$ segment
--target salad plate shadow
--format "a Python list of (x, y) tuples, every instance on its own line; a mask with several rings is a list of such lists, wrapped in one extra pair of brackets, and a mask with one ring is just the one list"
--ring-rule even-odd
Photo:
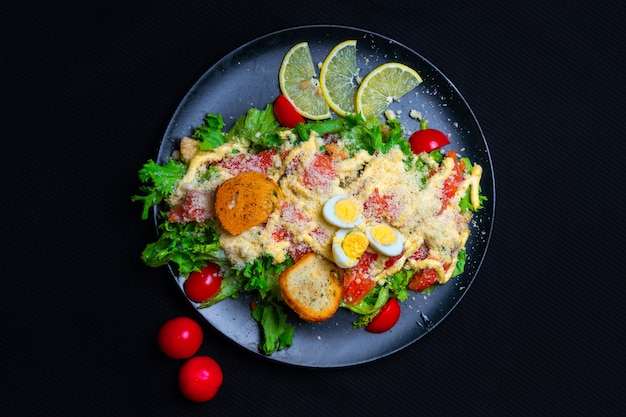
[[(418, 110), (432, 127), (444, 131), (450, 138), (449, 148), (483, 166), (482, 194), (487, 197), (482, 210), (475, 214), (470, 225), (471, 234), (466, 246), (467, 260), (464, 272), (444, 285), (437, 286), (429, 295), (414, 293), (401, 305), (402, 313), (398, 323), (388, 332), (377, 334), (353, 328), (354, 315), (342, 308), (331, 319), (321, 323), (305, 323), (294, 314), (289, 318), (295, 328), (292, 346), (267, 356), (258, 347), (262, 337), (259, 326), (250, 314), (250, 298), (243, 293), (238, 299), (227, 299), (207, 308), (197, 309), (202, 318), (229, 339), (244, 349), (273, 361), (297, 366), (325, 368), (351, 366), (382, 358), (409, 346), (434, 329), (459, 303), (478, 274), (489, 244), (495, 214), (495, 186), (491, 158), (485, 138), (474, 114), (458, 90), (445, 75), (419, 54), (398, 42), (382, 35), (352, 27), (317, 25), (286, 29), (256, 39), (231, 52), (211, 67), (192, 87), (180, 103), (167, 127), (158, 152), (157, 163), (165, 164), (182, 137), (191, 134), (207, 113), (221, 114), (227, 129), (252, 107), (262, 109), (279, 95), (278, 73), (284, 55), (295, 44), (305, 41), (309, 43), (314, 62), (320, 62), (337, 43), (350, 39), (357, 39), (357, 64), (362, 75), (386, 62), (400, 62), (416, 70), (423, 79), (415, 94), (391, 105), (406, 130), (412, 132), (419, 129), (419, 121), (409, 117), (410, 110)], [(170, 272), (183, 292), (184, 278), (177, 275), (170, 266)], [(156, 223), (158, 210), (155, 206), (153, 212)]]

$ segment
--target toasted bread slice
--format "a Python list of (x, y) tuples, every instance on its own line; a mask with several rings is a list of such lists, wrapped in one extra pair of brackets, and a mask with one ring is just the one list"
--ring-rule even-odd
[(314, 253), (309, 253), (303, 257), (296, 263), (281, 274), (279, 280), (282, 295), (287, 305), (293, 309), (301, 319), (311, 322), (322, 322), (332, 317), (339, 307), (342, 294), (342, 286), (336, 266), (321, 256)]

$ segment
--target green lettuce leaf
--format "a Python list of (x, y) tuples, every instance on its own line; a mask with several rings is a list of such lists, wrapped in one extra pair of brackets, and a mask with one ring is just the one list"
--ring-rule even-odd
[(222, 131), (224, 124), (221, 114), (212, 114), (208, 113), (205, 117), (202, 124), (196, 127), (192, 135), (192, 138), (198, 140), (199, 150), (213, 150), (225, 143), (226, 140)]
[[(474, 208), (470, 201), (471, 187), (468, 187), (466, 192), (459, 202), (459, 205), (461, 209), (461, 212), (465, 212), (469, 211), (476, 212), (485, 207), (480, 203), (478, 207)], [(465, 168), (464, 172), (467, 174), (471, 174), (472, 169), (473, 165), (470, 159), (466, 157), (464, 157), (459, 160), (465, 164)], [(482, 195), (482, 189), (479, 184), (479, 202), (481, 203), (488, 200), (487, 196)]]
[(466, 249), (464, 248), (459, 251), (459, 252), (456, 265), (452, 275), (452, 277), (455, 277), (463, 273), (466, 262)]
[(226, 134), (226, 140), (233, 141), (246, 140), (250, 141), (254, 152), (258, 152), (267, 149), (274, 149), (280, 146), (284, 141), (280, 137), (278, 133), (281, 129), (274, 114), (271, 102), (264, 110), (253, 108), (249, 109), (246, 115), (239, 117), (233, 126)]
[(387, 285), (395, 297), (400, 301), (405, 301), (409, 296), (409, 292), (407, 288), (410, 281), (414, 276), (415, 272), (411, 270), (401, 270), (387, 278)]
[(144, 195), (136, 195), (131, 197), (131, 202), (139, 201), (143, 202), (142, 219), (147, 219), (149, 214), (149, 210), (152, 206), (157, 205), (163, 200), (167, 198), (174, 192), (177, 183), (185, 175), (187, 168), (182, 162), (170, 159), (166, 165), (159, 165), (150, 159), (138, 172), (139, 178), (142, 182), (140, 190)]
[(389, 287), (377, 285), (361, 300), (361, 302), (355, 305), (349, 305), (342, 301), (340, 306), (349, 310), (359, 315), (359, 316), (353, 323), (353, 327), (356, 328), (367, 326), (379, 312), (382, 307), (386, 304), (390, 297)]
[(299, 139), (299, 142), (308, 140), (310, 136), (311, 131), (314, 131), (321, 136), (323, 136), (327, 134), (340, 133), (343, 131), (344, 125), (343, 120), (339, 118), (335, 119), (331, 119), (324, 121), (319, 121), (308, 123), (297, 123), (296, 126), (295, 131)]
[(369, 153), (372, 154), (378, 151), (385, 153), (389, 152), (394, 146), (398, 146), (405, 155), (412, 155), (409, 143), (403, 135), (402, 127), (398, 120), (393, 119), (383, 122), (376, 118), (365, 120), (359, 115), (348, 115), (344, 120), (344, 124), (346, 128), (342, 133), (342, 136), (346, 141), (348, 151), (351, 156), (359, 150), (365, 150)]
[(224, 273), (222, 281), (219, 291), (209, 299), (199, 304), (198, 308), (204, 308), (209, 307), (225, 299), (230, 298), (238, 298), (241, 288), (241, 283), (238, 278), (237, 274), (228, 273)]
[(245, 265), (246, 266), (237, 273), (241, 274), (244, 290), (252, 292), (258, 292), (262, 300), (269, 300), (278, 301), (282, 300), (279, 284), (279, 277), (282, 272), (290, 266), (294, 264), (290, 257), (284, 262), (280, 264), (274, 264), (273, 259), (271, 255), (264, 255)]
[(259, 347), (261, 351), (270, 356), (274, 351), (281, 350), (292, 345), (292, 341), (295, 329), (293, 325), (287, 323), (287, 315), (282, 306), (274, 302), (257, 304), (252, 311), (252, 317), (261, 325), (263, 334), (263, 340)]
[(220, 246), (218, 233), (212, 225), (205, 226), (195, 222), (183, 223), (164, 221), (159, 227), (161, 233), (158, 240), (147, 245), (141, 255), (141, 259), (150, 267), (159, 267), (171, 262), (177, 265), (178, 272), (187, 277), (192, 271), (198, 271), (209, 262), (213, 262), (219, 265), (226, 265), (226, 256)]

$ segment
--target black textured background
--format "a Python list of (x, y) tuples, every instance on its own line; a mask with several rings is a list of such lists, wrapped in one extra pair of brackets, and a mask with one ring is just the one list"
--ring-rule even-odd
[[(130, 1), (108, 3), (4, 1), (0, 7), (2, 178), (3, 233), (0, 313), (1, 415), (18, 415), (287, 416), (350, 415), (533, 415), (624, 415), (626, 411), (626, 370), (623, 347), (625, 290), (623, 269), (624, 203), (624, 50), (623, 7), (619, 2), (483, 1), (258, 2)], [(158, 351), (155, 334), (162, 323), (175, 316), (193, 314), (165, 269), (151, 270), (138, 260), (142, 247), (155, 236), (151, 223), (140, 221), (140, 207), (129, 200), (139, 187), (136, 172), (147, 159), (154, 157), (167, 123), (185, 93), (211, 65), (232, 50), (258, 37), (285, 28), (313, 24), (337, 24), (367, 29), (394, 39), (423, 55), (452, 80), (472, 107), (488, 140), (494, 164), (497, 195), (495, 226), (489, 250), (476, 281), (458, 307), (432, 333), (392, 356), (361, 366), (328, 370), (300, 369), (264, 360), (235, 345), (207, 326), (201, 353), (215, 357), (224, 369), (224, 383), (215, 399), (202, 405), (188, 402), (177, 391), (176, 374), (181, 363), (166, 358)]]

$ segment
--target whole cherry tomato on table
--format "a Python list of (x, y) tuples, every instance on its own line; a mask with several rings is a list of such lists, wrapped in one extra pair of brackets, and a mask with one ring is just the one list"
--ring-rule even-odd
[(293, 129), (298, 122), (305, 123), (305, 119), (299, 114), (293, 105), (285, 96), (281, 94), (275, 100), (273, 106), (274, 113), (277, 119), (281, 125)]
[(184, 317), (177, 317), (166, 322), (160, 329), (158, 333), (158, 344), (161, 350), (166, 356), (176, 359), (185, 359), (194, 355), (199, 349), (203, 340), (203, 333), (199, 324), (190, 318)]
[(212, 399), (217, 393), (223, 382), (223, 374), (220, 366), (215, 360), (207, 356), (195, 356), (184, 363), (179, 372), (178, 376), (179, 388), (184, 397), (195, 402), (204, 402)]
[(401, 308), (399, 303), (396, 298), (390, 298), (380, 311), (366, 327), (366, 330), (373, 333), (382, 333), (392, 328), (398, 322), (401, 312)]
[(428, 128), (426, 121), (420, 120), (420, 129), (412, 134), (409, 139), (410, 146), (413, 153), (418, 154), (422, 152), (429, 152), (442, 147), (450, 143), (448, 137), (442, 132), (436, 129)]
[(186, 280), (184, 284), (185, 293), (190, 300), (196, 302), (202, 302), (211, 298), (219, 291), (223, 278), (220, 272), (219, 266), (213, 263), (210, 263), (199, 271), (192, 272)]

